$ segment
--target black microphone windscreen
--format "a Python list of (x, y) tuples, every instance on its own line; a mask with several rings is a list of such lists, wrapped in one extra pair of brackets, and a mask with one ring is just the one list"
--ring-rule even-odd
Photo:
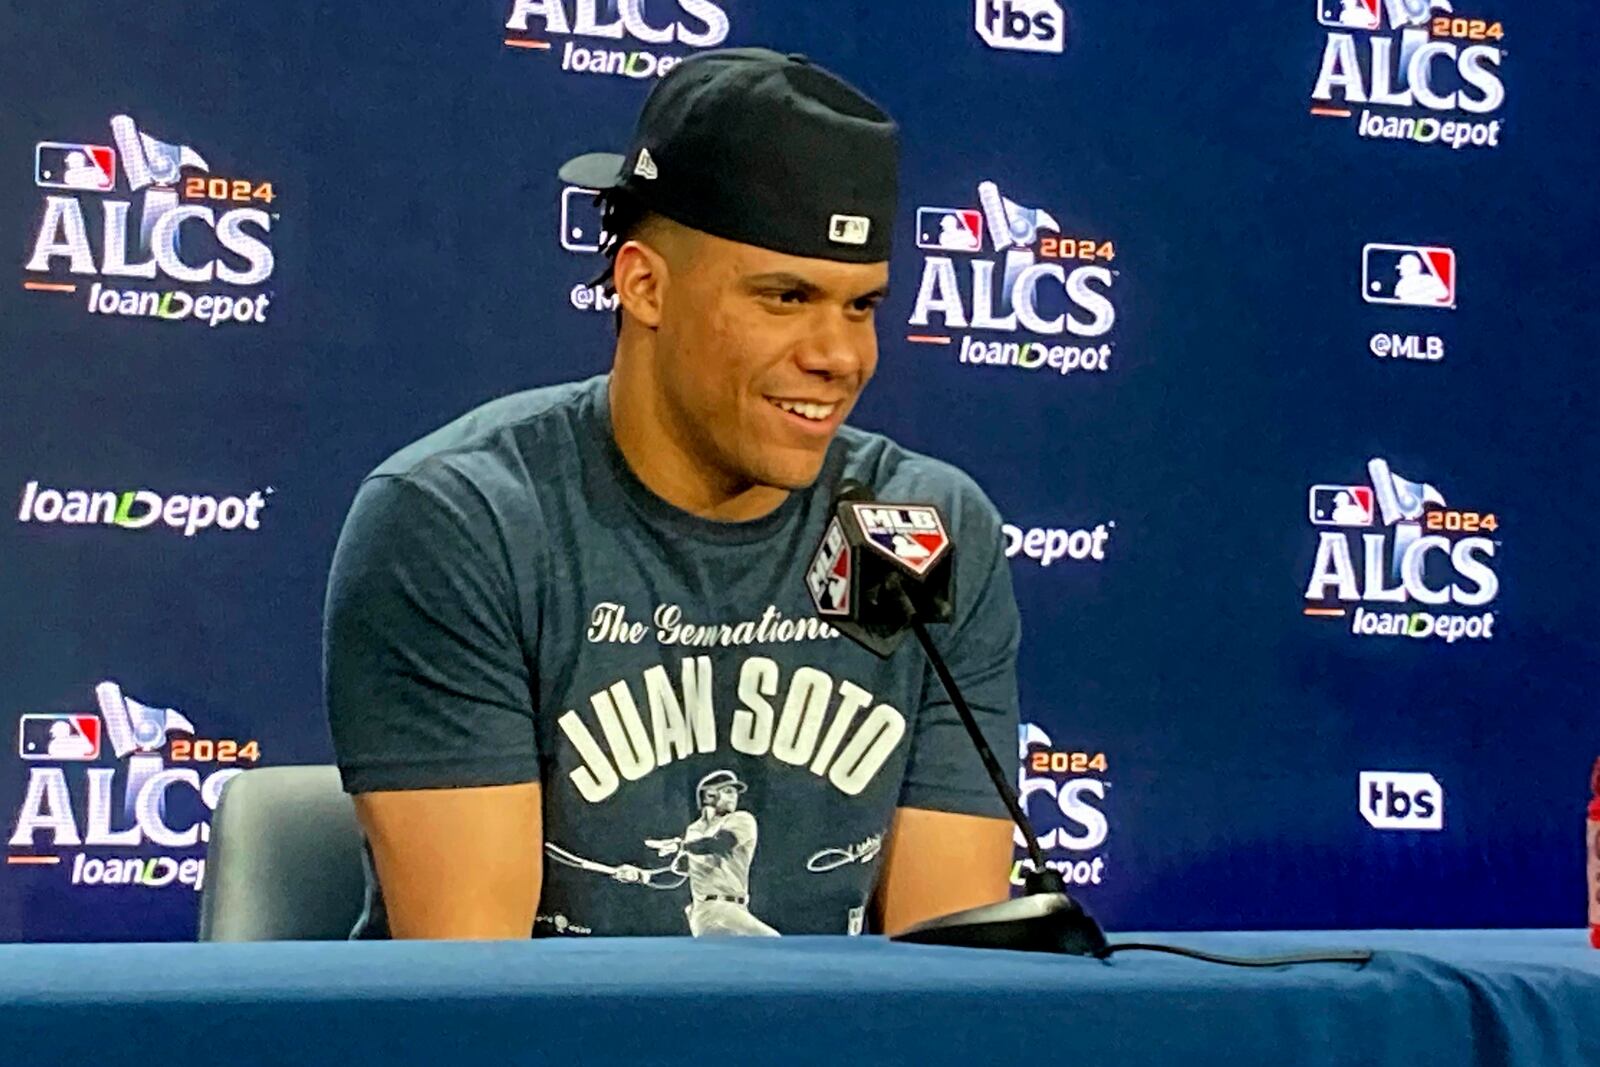
[(835, 496), (836, 503), (849, 501), (866, 502), (875, 500), (875, 496), (870, 488), (864, 484), (853, 479), (843, 479), (840, 483)]

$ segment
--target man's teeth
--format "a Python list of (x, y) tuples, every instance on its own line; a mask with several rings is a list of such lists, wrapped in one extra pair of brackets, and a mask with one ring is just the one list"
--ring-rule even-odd
[(833, 404), (821, 404), (780, 400), (772, 400), (774, 404), (784, 410), (800, 415), (805, 418), (815, 421), (822, 421), (830, 418), (837, 405)]

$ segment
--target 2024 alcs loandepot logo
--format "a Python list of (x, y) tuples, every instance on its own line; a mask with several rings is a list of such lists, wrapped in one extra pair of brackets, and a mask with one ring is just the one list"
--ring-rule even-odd
[(506, 46), (539, 53), (559, 51), (561, 71), (642, 79), (661, 77), (695, 50), (715, 48), (728, 39), (731, 25), (723, 0), (513, 0), (504, 26)]
[[(269, 236), (280, 215), (273, 209), (278, 197), (272, 182), (247, 171), (213, 168), (206, 155), (188, 145), (161, 140), (142, 130), (125, 114), (110, 118), (111, 144), (41, 140), (34, 147), (35, 184), (47, 192), (25, 270), (25, 289), (74, 295), (88, 314), (204, 324), (209, 327), (265, 324), (275, 295), (266, 287), (276, 266)], [(178, 283), (182, 288), (140, 282)]]
[(1492, 566), (1501, 543), (1494, 539), (1501, 522), (1493, 512), (1450, 507), (1441, 491), (1431, 484), (1415, 482), (1393, 472), (1386, 461), (1376, 457), (1368, 463), (1369, 484), (1317, 484), (1310, 489), (1309, 519), (1319, 538), (1305, 594), (1306, 616), (1350, 619), (1350, 632), (1355, 635), (1441, 640), (1447, 643), (1493, 639), (1497, 619), (1494, 610), (1486, 610), (1499, 593), (1499, 577)]
[[(1108, 778), (1109, 768), (1106, 753), (1059, 747), (1045, 730), (1036, 724), (1023, 722), (1019, 730), (1019, 801), (1039, 837), (1040, 848), (1046, 857), (1046, 866), (1060, 872), (1067, 885), (1102, 885), (1106, 875), (1105, 845), (1109, 835), (1109, 822), (1101, 808), (1112, 785)], [(1031, 860), (1021, 851), (1025, 845), (1020, 830), (1013, 832), (1019, 858), (1014, 863), (1010, 882), (1022, 886), (1024, 873), (1032, 868)]]
[(919, 329), (906, 338), (915, 343), (956, 346), (958, 364), (1035, 371), (1061, 376), (1109, 371), (1114, 346), (1106, 338), (1117, 319), (1110, 293), (1119, 272), (1108, 265), (1118, 256), (1114, 242), (1102, 236), (1066, 235), (1059, 220), (1047, 209), (1026, 206), (1004, 195), (994, 181), (981, 181), (977, 187), (978, 207), (920, 207), (917, 212), (915, 241), (924, 254), (922, 274), (909, 324)]
[(197, 892), (204, 886), (204, 844), (209, 838), (208, 818), (228, 780), (259, 761), (262, 750), (257, 739), (200, 737), (190, 717), (175, 709), (149, 706), (129, 696), (112, 680), (95, 687), (98, 711), (28, 712), (18, 718), (18, 756), (28, 767), (27, 785), (8, 839), (7, 865), (14, 871), (42, 868), (65, 871), (70, 885), (104, 885), (157, 889), (178, 885)]
[(1501, 72), (1504, 31), (1500, 20), (1457, 16), (1450, 0), (1311, 0), (1318, 22), (1327, 30), (1324, 48), (1312, 94), (1312, 115), (1353, 120), (1358, 137), (1439, 146), (1455, 150), (1499, 147), (1503, 121), (1492, 117), (1505, 103), (1506, 94)]

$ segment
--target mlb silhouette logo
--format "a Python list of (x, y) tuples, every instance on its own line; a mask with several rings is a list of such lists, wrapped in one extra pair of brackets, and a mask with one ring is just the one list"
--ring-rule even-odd
[(94, 714), (26, 714), (21, 717), (19, 725), (19, 755), (26, 760), (75, 761), (90, 761), (99, 758), (101, 721)]
[(1317, 7), (1317, 19), (1322, 25), (1337, 28), (1369, 30), (1378, 30), (1381, 22), (1380, 11), (1382, 0), (1315, 0)]
[(831, 614), (849, 614), (849, 593), (852, 557), (849, 551), (841, 551), (833, 566), (829, 570), (819, 598), (819, 610)]
[(835, 517), (830, 524), (808, 571), (807, 580), (813, 601), (819, 614), (838, 617), (849, 615), (853, 557), (839, 522)]
[(1314, 525), (1345, 527), (1368, 527), (1374, 525), (1374, 509), (1375, 493), (1371, 487), (1356, 485), (1316, 485), (1310, 489), (1309, 518)]
[(1366, 302), (1419, 307), (1454, 308), (1456, 301), (1456, 256), (1452, 248), (1373, 243), (1363, 247), (1362, 297)]
[(601, 206), (595, 202), (598, 190), (574, 186), (563, 189), (560, 199), (560, 244), (565, 250), (581, 253), (599, 252), (607, 237), (603, 228)]
[(854, 504), (854, 509), (858, 523), (869, 545), (919, 576), (925, 575), (947, 552), (950, 542), (937, 509), (927, 506), (889, 506), (878, 504)]
[(917, 214), (917, 229), (916, 244), (919, 249), (934, 251), (976, 252), (981, 250), (983, 217), (980, 210), (933, 207), (919, 207)]
[(855, 215), (835, 214), (830, 217), (829, 239), (835, 243), (859, 246), (866, 244), (870, 236), (871, 223), (869, 218)]
[(72, 190), (105, 192), (112, 190), (115, 180), (115, 151), (111, 146), (63, 142), (38, 142), (36, 146), (35, 183), (40, 187)]

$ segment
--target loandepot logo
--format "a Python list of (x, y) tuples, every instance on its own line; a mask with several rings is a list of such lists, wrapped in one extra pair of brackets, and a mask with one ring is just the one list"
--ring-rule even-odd
[(160, 888), (176, 884), (197, 892), (203, 887), (209, 812), (215, 809), (226, 782), (260, 759), (260, 745), (255, 739), (201, 737), (191, 719), (179, 710), (149, 706), (131, 697), (115, 681), (105, 681), (94, 689), (99, 713), (85, 711), (26, 713), (18, 718), (18, 756), (28, 768), (28, 782), (8, 839), (7, 866), (65, 868), (71, 885), (108, 885)]
[(48, 525), (104, 525), (130, 529), (145, 529), (160, 524), (191, 537), (206, 529), (255, 531), (261, 527), (260, 516), (274, 490), (271, 486), (243, 497), (196, 494), (163, 496), (148, 489), (126, 490), (62, 490), (45, 487), (32, 480), (23, 489), (18, 522)]
[(1353, 120), (1358, 137), (1403, 142), (1459, 149), (1499, 146), (1502, 121), (1491, 117), (1503, 107), (1506, 95), (1501, 75), (1503, 27), (1500, 21), (1456, 15), (1449, 0), (1312, 0), (1318, 22), (1326, 29), (1326, 41), (1312, 94), (1312, 115)]
[(1027, 207), (1005, 196), (993, 181), (982, 181), (977, 188), (979, 207), (922, 207), (917, 210), (916, 245), (925, 252), (921, 280), (909, 323), (919, 331), (907, 335), (910, 342), (956, 347), (958, 365), (999, 367), (1057, 375), (1105, 373), (1114, 349), (1106, 338), (1117, 317), (1109, 292), (1118, 274), (1107, 265), (1116, 258), (1115, 246), (1109, 239), (1063, 235), (1060, 221), (1046, 209)]
[(1499, 579), (1491, 564), (1501, 543), (1490, 536), (1501, 528), (1495, 513), (1452, 508), (1434, 485), (1412, 481), (1395, 474), (1384, 459), (1374, 458), (1368, 464), (1369, 483), (1315, 485), (1310, 488), (1309, 521), (1318, 531), (1317, 550), (1305, 592), (1306, 616), (1348, 619), (1354, 635), (1443, 640), (1447, 644), (1493, 638), (1496, 612), (1486, 609), (1498, 595)]
[[(1106, 778), (1109, 768), (1105, 752), (1071, 749), (1056, 745), (1039, 725), (1023, 722), (1019, 729), (1019, 801), (1038, 837), (1047, 867), (1058, 871), (1069, 885), (1100, 885), (1105, 880), (1106, 860), (1104, 850), (1109, 834), (1109, 823), (1101, 808), (1112, 785)], [(1014, 844), (1018, 850), (1011, 874), (1012, 885), (1022, 885), (1024, 872), (1033, 869), (1020, 830), (1014, 831)]]
[[(513, 0), (506, 26), (505, 45), (537, 52), (553, 52), (559, 44), (561, 71), (642, 79), (664, 76), (687, 56), (659, 51), (663, 48), (685, 50), (715, 48), (728, 38), (731, 21), (722, 6), (712, 0)], [(625, 43), (634, 47), (609, 46), (607, 42)]]
[(1092, 528), (1073, 529), (1040, 527), (1026, 529), (1007, 523), (1002, 524), (1001, 530), (1004, 543), (1004, 555), (1009, 559), (1020, 555), (1046, 569), (1061, 560), (1103, 562), (1106, 558), (1107, 544), (1116, 525), (1115, 520), (1098, 524)]
[[(139, 129), (131, 117), (118, 114), (109, 121), (113, 144), (41, 140), (34, 147), (35, 184), (48, 192), (25, 270), (24, 289), (80, 295), (87, 314), (201, 323), (210, 326), (265, 324), (274, 294), (265, 287), (276, 264), (268, 238), (279, 214), (268, 210), (278, 197), (271, 181), (236, 171), (217, 172), (192, 146), (162, 141)], [(163, 280), (191, 288), (142, 285), (138, 282)], [(129, 194), (142, 194), (137, 200), (117, 195), (119, 178)]]

